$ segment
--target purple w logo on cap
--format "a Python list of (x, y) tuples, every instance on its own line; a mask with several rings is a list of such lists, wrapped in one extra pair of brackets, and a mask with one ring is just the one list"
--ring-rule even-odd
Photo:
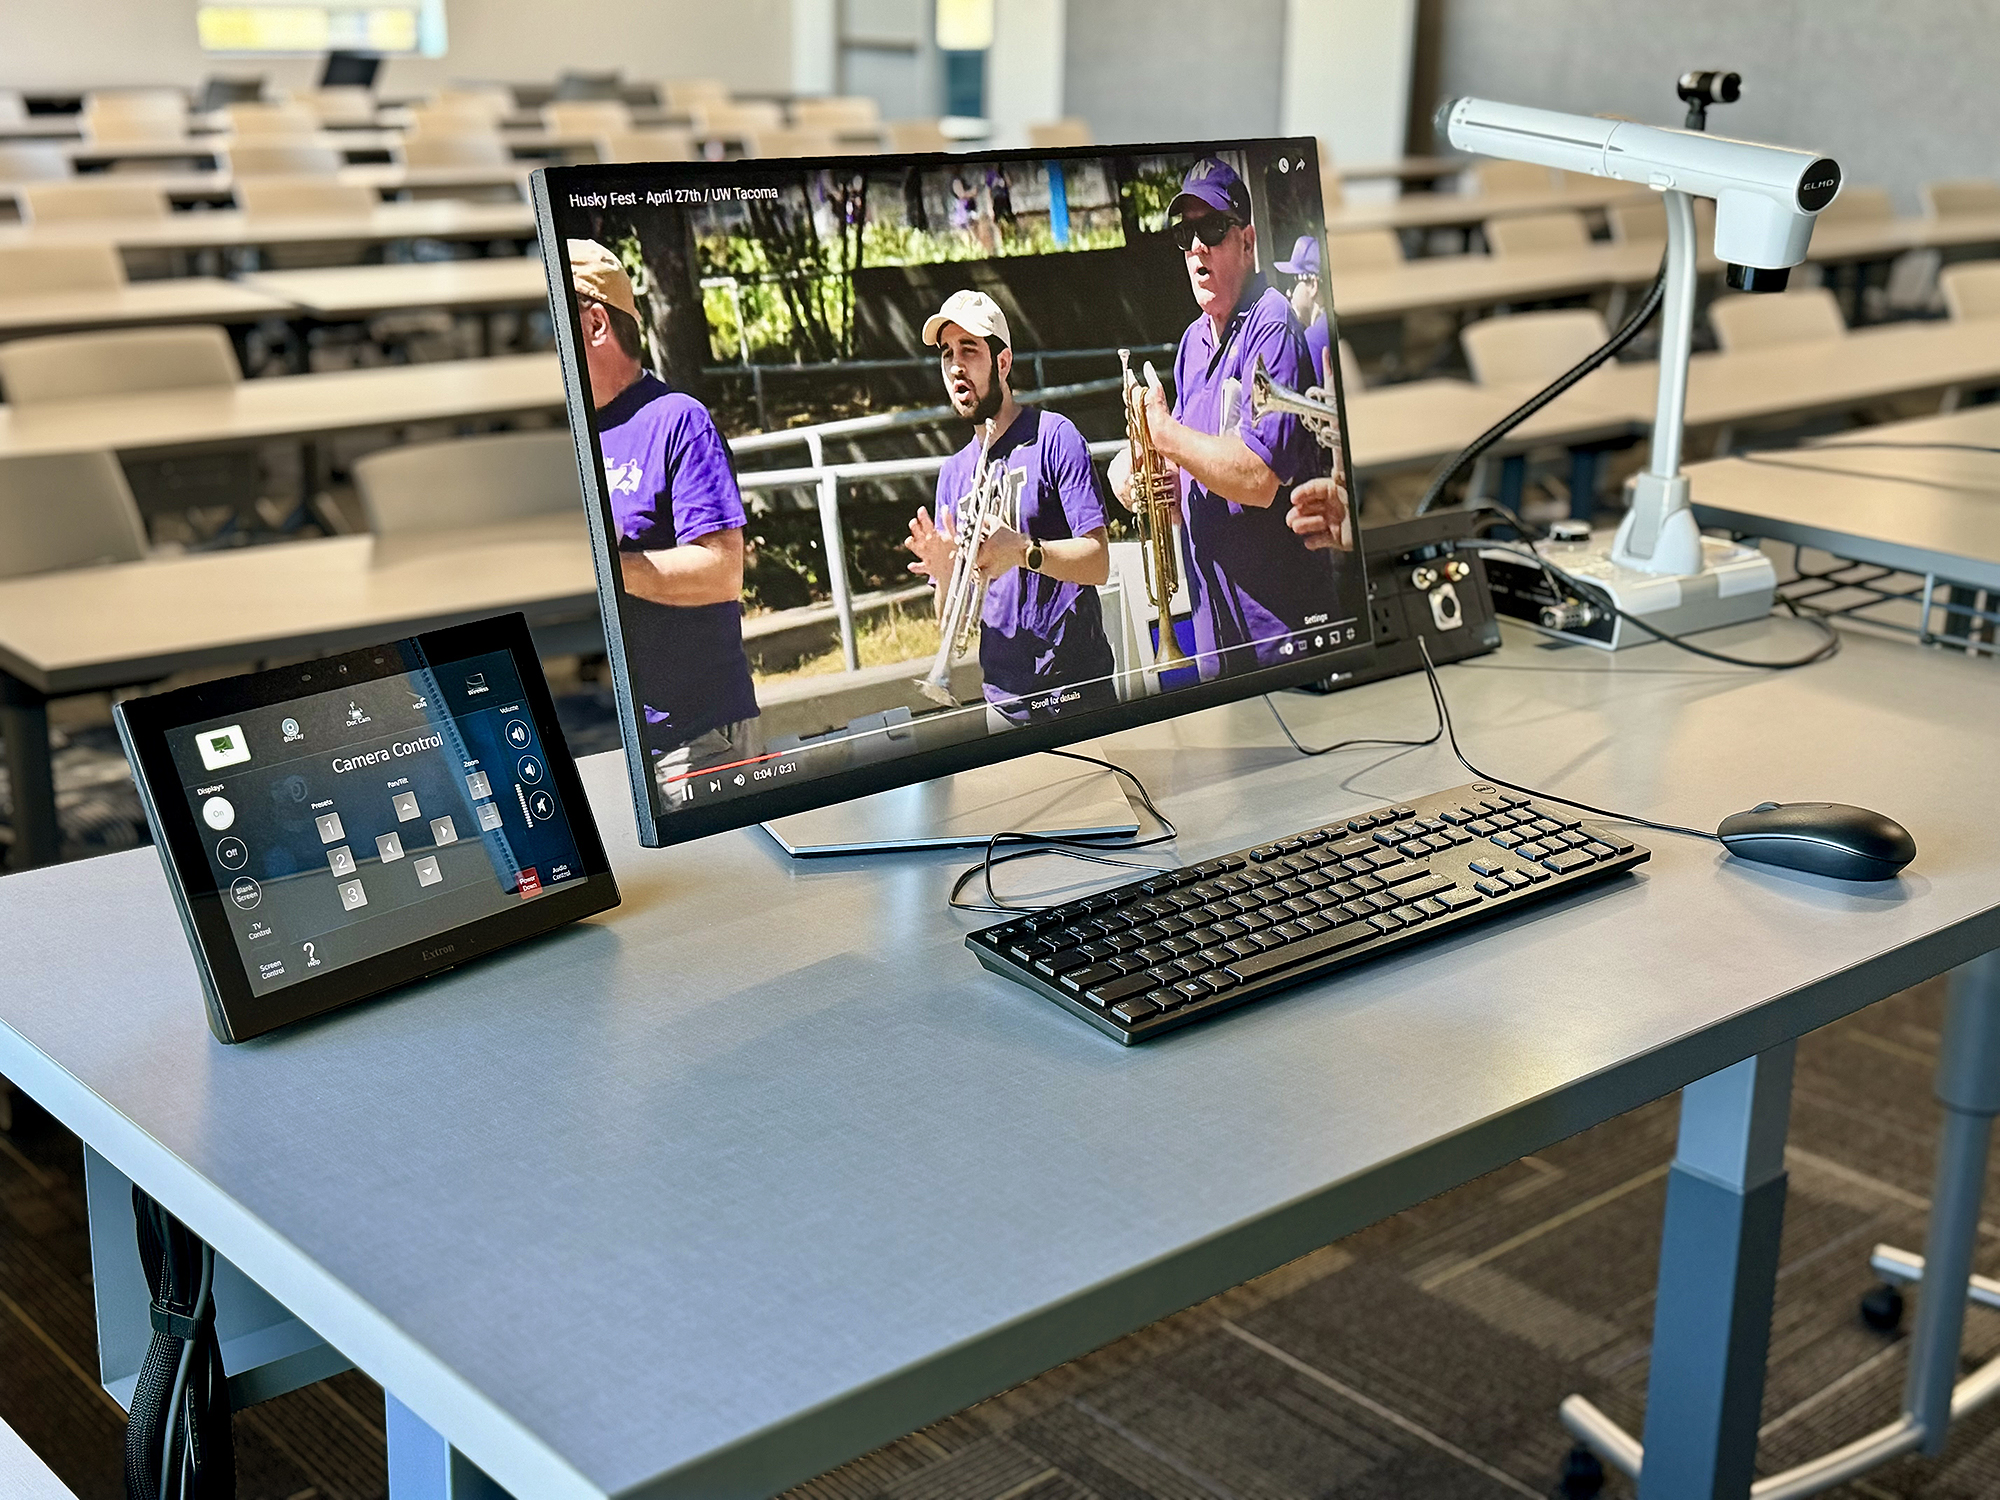
[(1206, 157), (1193, 164), (1184, 177), (1181, 190), (1169, 205), (1169, 218), (1180, 216), (1197, 203), (1213, 211), (1229, 215), (1246, 225), (1252, 222), (1251, 202), (1247, 188), (1239, 174), (1227, 163), (1216, 157)]

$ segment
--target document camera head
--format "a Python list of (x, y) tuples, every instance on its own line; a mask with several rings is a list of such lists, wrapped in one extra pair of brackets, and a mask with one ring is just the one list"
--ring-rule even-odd
[(1684, 126), (1691, 130), (1705, 130), (1707, 109), (1715, 103), (1734, 103), (1740, 98), (1741, 76), (1733, 71), (1711, 70), (1699, 70), (1683, 73), (1677, 83), (1677, 96), (1689, 106)]
[(1782, 291), (1791, 267), (1805, 260), (1815, 216), (1837, 197), (1842, 175), (1835, 161), (1811, 152), (1620, 120), (1577, 115), (1464, 97), (1441, 105), (1436, 118), (1439, 136), (1458, 150), (1528, 162), (1716, 200), (1714, 254), (1727, 264), (1727, 284), (1741, 291)]

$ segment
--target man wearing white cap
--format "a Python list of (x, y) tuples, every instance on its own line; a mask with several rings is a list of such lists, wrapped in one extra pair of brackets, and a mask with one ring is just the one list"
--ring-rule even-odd
[(1018, 406), (1010, 392), (1011, 336), (1003, 310), (984, 293), (961, 289), (922, 328), (923, 343), (938, 350), (945, 392), (956, 414), (974, 424), (973, 439), (947, 462), (938, 477), (936, 519), (922, 507), (909, 526), (910, 571), (932, 579), (941, 607), (954, 562), (957, 501), (969, 493), (979, 464), (984, 426), (991, 419), (995, 434), (987, 462), (1023, 470), (1018, 526), (994, 525), (979, 542), (978, 565), (989, 584), (981, 617), (979, 656), (988, 706), (1011, 725), (1044, 721), (1116, 703), (1112, 659), (1096, 590), (1110, 575), (1104, 496), (1080, 431), (1058, 412)]
[(681, 806), (686, 779), (693, 771), (747, 760), (759, 754), (758, 709), (741, 631), (745, 515), (728, 450), (706, 409), (692, 397), (672, 390), (641, 365), (641, 328), (631, 281), (614, 254), (593, 240), (569, 240), (567, 250), (578, 307), (583, 354), (616, 530), (624, 592), (626, 654), (637, 691), (641, 732), (664, 810)]

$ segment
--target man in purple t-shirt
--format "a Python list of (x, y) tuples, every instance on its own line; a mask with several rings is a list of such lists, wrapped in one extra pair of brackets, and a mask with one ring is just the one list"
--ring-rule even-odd
[(623, 635), (626, 658), (637, 692), (640, 730), (663, 811), (679, 807), (690, 772), (749, 760), (760, 753), (757, 704), (741, 633), (744, 510), (726, 446), (706, 409), (690, 396), (671, 390), (641, 365), (640, 326), (631, 281), (614, 254), (592, 240), (569, 240), (567, 250), (579, 308), (583, 353), (614, 521), (623, 589)]
[[(1200, 678), (1292, 661), (1316, 627), (1352, 617), (1361, 601), (1340, 599), (1335, 562), (1323, 554), (1345, 534), (1346, 498), (1338, 473), (1299, 418), (1278, 412), (1253, 421), (1248, 410), (1250, 379), (1260, 358), (1275, 381), (1298, 390), (1313, 385), (1304, 338), (1287, 302), (1256, 270), (1256, 236), (1249, 193), (1236, 170), (1212, 156), (1191, 167), (1169, 209), (1169, 230), (1183, 254), (1198, 312), (1176, 351), (1173, 407), (1157, 388), (1147, 396), (1150, 436), (1162, 456), (1182, 472), (1182, 528)], [(1121, 500), (1128, 500), (1129, 458), (1121, 452), (1111, 463), (1111, 483)]]
[(1304, 331), (1312, 378), (1309, 384), (1331, 393), (1334, 381), (1327, 359), (1331, 341), (1329, 322), (1321, 296), (1321, 259), (1318, 241), (1310, 234), (1298, 236), (1289, 259), (1276, 262), (1272, 268), (1293, 278), (1288, 301), (1294, 315)]
[(956, 414), (974, 424), (974, 438), (945, 463), (937, 483), (936, 519), (922, 507), (910, 524), (911, 572), (932, 579), (940, 609), (956, 555), (957, 504), (972, 488), (987, 422), (995, 432), (987, 462), (1021, 471), (1019, 514), (987, 529), (976, 558), (988, 585), (981, 618), (979, 655), (988, 709), (1010, 725), (1044, 721), (1116, 703), (1112, 659), (1096, 590), (1110, 575), (1104, 500), (1085, 440), (1072, 422), (1055, 412), (1020, 407), (1010, 393), (1011, 335), (1003, 310), (985, 293), (961, 289), (923, 326), (924, 343), (937, 349), (947, 396)]

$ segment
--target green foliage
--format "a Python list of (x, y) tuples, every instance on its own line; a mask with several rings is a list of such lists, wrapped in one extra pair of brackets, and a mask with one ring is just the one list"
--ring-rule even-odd
[(1166, 227), (1168, 207), (1179, 191), (1182, 173), (1163, 162), (1147, 162), (1119, 186), (1122, 199), (1143, 233), (1159, 233)]

